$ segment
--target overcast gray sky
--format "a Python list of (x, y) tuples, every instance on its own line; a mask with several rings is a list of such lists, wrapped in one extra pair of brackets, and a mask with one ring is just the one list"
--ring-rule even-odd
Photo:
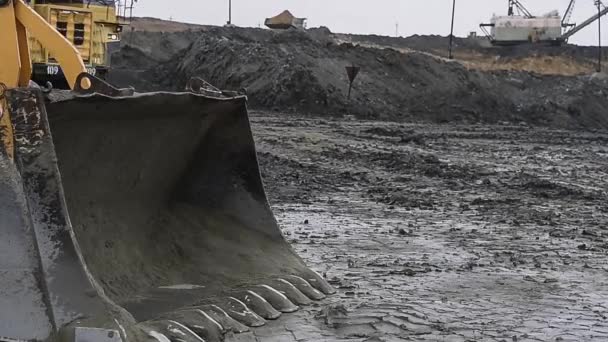
[[(408, 36), (415, 34), (449, 34), (452, 0), (377, 0), (373, 1), (357, 0), (232, 0), (233, 8), (233, 23), (239, 26), (256, 27), (263, 24), (265, 18), (278, 14), (288, 8), (295, 16), (308, 18), (308, 27), (327, 26), (334, 32), (355, 33), (370, 33), (395, 36), (397, 22), (399, 35)], [(228, 0), (138, 0), (134, 14), (138, 16), (148, 16), (200, 24), (223, 25), (227, 20)], [(455, 35), (465, 36), (471, 31), (479, 31), (478, 26), (479, 22), (488, 22), (493, 13), (506, 14), (508, 0), (457, 0)], [(521, 0), (534, 15), (541, 15), (557, 8), (563, 14), (570, 0)], [(597, 12), (593, 0), (577, 0), (572, 21), (579, 23)], [(582, 31), (571, 39), (571, 43), (586, 45), (597, 45), (597, 23)], [(608, 16), (603, 18), (603, 45), (608, 45)]]

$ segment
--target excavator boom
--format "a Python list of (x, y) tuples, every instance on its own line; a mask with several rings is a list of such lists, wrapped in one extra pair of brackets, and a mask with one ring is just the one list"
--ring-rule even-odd
[(578, 25), (574, 27), (563, 35), (562, 38), (565, 42), (566, 41), (574, 35), (576, 34), (586, 27), (590, 25), (605, 15), (608, 14), (608, 7), (605, 7), (599, 11), (600, 12), (596, 14), (589, 18), (579, 25)]

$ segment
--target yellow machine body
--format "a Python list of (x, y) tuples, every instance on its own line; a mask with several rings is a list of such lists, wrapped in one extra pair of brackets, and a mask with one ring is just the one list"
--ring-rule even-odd
[[(36, 37), (62, 67), (62, 73), (69, 86), (73, 87), (79, 74), (86, 72), (86, 68), (78, 50), (68, 41), (66, 37), (59, 34), (38, 14), (22, 0), (0, 0), (0, 47), (0, 59), (2, 63), (0, 70), (0, 83), (2, 87), (0, 91), (0, 97), (4, 96), (5, 88), (24, 87), (29, 86), (30, 78), (33, 73), (31, 54), (28, 42), (28, 34)], [(12, 159), (13, 153), (13, 128), (10, 122), (10, 115), (4, 98), (0, 102), (0, 139), (6, 148), (6, 152)], [(91, 84), (83, 84), (86, 89)]]
[[(106, 4), (99, 2), (59, 0), (55, 1), (43, 0), (37, 0), (30, 3), (31, 7), (46, 21), (59, 32), (77, 49), (85, 64), (88, 73), (104, 78), (109, 66), (109, 54), (110, 44), (119, 42), (123, 25), (117, 15), (117, 11), (113, 4)], [(62, 80), (64, 75), (54, 55), (43, 45), (35, 34), (30, 34), (29, 42), (33, 67), (33, 79), (39, 82)]]

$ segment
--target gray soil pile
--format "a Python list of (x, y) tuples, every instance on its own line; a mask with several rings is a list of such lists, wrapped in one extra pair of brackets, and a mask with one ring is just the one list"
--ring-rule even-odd
[[(404, 51), (397, 48), (376, 47), (369, 44), (343, 43), (343, 35), (335, 35), (323, 28), (304, 31), (295, 30), (279, 32), (259, 29), (205, 27), (200, 29), (173, 33), (136, 31), (125, 35), (122, 49), (113, 55), (114, 70), (111, 82), (121, 86), (133, 85), (140, 90), (181, 90), (191, 76), (200, 77), (223, 89), (246, 90), (252, 108), (335, 116), (354, 115), (359, 118), (419, 122), (525, 122), (535, 125), (575, 128), (608, 128), (608, 118), (604, 109), (608, 104), (608, 82), (598, 77), (582, 76), (550, 76), (518, 71), (481, 71), (425, 53)], [(351, 100), (347, 101), (348, 81), (344, 67), (352, 64), (362, 67), (361, 72), (355, 82)], [(418, 36), (414, 45), (422, 45)]]
[[(570, 57), (580, 63), (597, 63), (598, 53), (598, 48), (594, 46), (583, 46), (568, 44), (561, 46), (542, 44), (529, 44), (510, 46), (492, 46), (488, 38), (481, 36), (466, 38), (456, 37), (453, 41), (453, 51), (456, 55), (468, 53), (475, 53), (492, 57), (507, 58), (522, 58), (534, 56), (538, 57), (549, 56)], [(407, 37), (395, 37), (376, 35), (365, 35), (333, 33), (332, 35), (342, 41), (349, 41), (356, 44), (373, 45), (403, 49), (411, 49), (430, 53), (444, 57), (448, 57), (449, 36), (431, 35), (414, 35)], [(608, 56), (604, 55), (604, 60), (608, 61)], [(603, 51), (607, 51), (604, 47)]]

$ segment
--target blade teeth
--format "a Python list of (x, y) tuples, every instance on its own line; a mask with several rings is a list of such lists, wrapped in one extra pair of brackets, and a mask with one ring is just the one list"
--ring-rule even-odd
[(148, 335), (160, 342), (205, 342), (207, 341), (185, 325), (174, 320), (162, 320), (160, 321), (151, 321), (145, 322), (141, 325), (147, 330)]
[(270, 281), (273, 286), (262, 284), (254, 286), (253, 290), (245, 290), (240, 292), (234, 297), (226, 297), (223, 302), (187, 308), (167, 315), (161, 320), (148, 321), (141, 323), (149, 336), (159, 342), (188, 342), (223, 341), (225, 336), (226, 332), (242, 333), (250, 331), (248, 327), (259, 327), (266, 324), (266, 319), (271, 320), (277, 319), (281, 316), (281, 312), (288, 313), (297, 311), (299, 307), (294, 302), (300, 305), (308, 305), (314, 300), (320, 300), (325, 298), (325, 294), (332, 294), (337, 291), (319, 275), (313, 271), (309, 271), (302, 277), (294, 275), (290, 275)]
[(268, 285), (261, 284), (255, 287), (255, 291), (262, 297), (275, 309), (281, 312), (286, 313), (291, 313), (299, 310), (299, 307), (289, 300), (285, 295), (274, 288)]
[(174, 325), (180, 324), (189, 329), (194, 333), (206, 341), (218, 341), (222, 339), (226, 332), (223, 326), (205, 312), (195, 308), (189, 308), (167, 313), (159, 318), (169, 322), (173, 322)]
[(206, 340), (201, 337), (185, 325), (176, 321), (170, 320), (168, 322), (173, 324), (177, 327), (173, 329), (175, 329), (180, 332), (184, 334), (184, 336), (190, 335), (190, 336), (194, 338), (195, 341), (202, 342), (206, 342)]
[(233, 297), (228, 297), (224, 303), (218, 303), (218, 306), (222, 309), (232, 318), (237, 321), (250, 327), (258, 327), (262, 326), (266, 324), (266, 320), (261, 317), (247, 306), (247, 305), (238, 299)]
[(279, 278), (274, 282), (277, 289), (291, 300), (294, 304), (299, 305), (310, 305), (313, 301), (303, 293), (293, 284), (285, 279)]
[(277, 311), (270, 303), (256, 292), (249, 290), (239, 293), (239, 298), (248, 306), (256, 312), (257, 314), (265, 319), (272, 320), (278, 319), (281, 315), (281, 312)]
[(213, 305), (206, 305), (199, 308), (203, 310), (222, 326), (226, 331), (230, 331), (236, 333), (241, 333), (248, 332), (249, 328), (245, 325), (234, 319), (228, 315), (225, 310), (216, 305), (212, 304)]
[(202, 310), (194, 309), (196, 310), (192, 310), (197, 313), (202, 317), (204, 322), (209, 323), (206, 325), (212, 325), (207, 329), (215, 332), (215, 335), (222, 336), (226, 333), (226, 329), (218, 322), (205, 312)]
[(150, 330), (149, 332), (148, 330), (148, 336), (149, 336), (159, 342), (171, 342), (169, 338), (163, 334), (158, 332), (154, 330)]
[(310, 284), (308, 281), (301, 277), (293, 275), (285, 277), (291, 281), (294, 286), (308, 297), (314, 300), (320, 300), (325, 298), (325, 295)]
[(316, 272), (311, 270), (305, 275), (305, 280), (312, 286), (326, 295), (331, 295), (336, 293), (336, 290), (320, 275)]

